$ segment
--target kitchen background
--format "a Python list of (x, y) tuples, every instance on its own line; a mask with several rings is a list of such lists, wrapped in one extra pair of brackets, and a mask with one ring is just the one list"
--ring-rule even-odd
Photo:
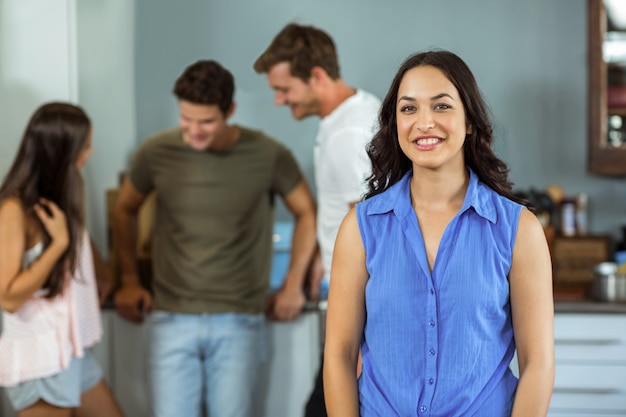
[[(401, 61), (412, 52), (434, 47), (450, 49), (465, 59), (475, 74), (493, 113), (497, 137), (495, 146), (499, 155), (508, 163), (517, 189), (545, 189), (549, 184), (558, 183), (569, 196), (583, 191), (589, 194), (589, 228), (592, 233), (608, 233), (618, 239), (620, 225), (626, 222), (626, 179), (595, 176), (587, 172), (587, 0), (472, 0), (427, 1), (423, 0), (300, 0), (226, 1), (186, 0), (178, 2), (167, 0), (0, 0), (0, 174), (8, 169), (28, 117), (42, 101), (61, 98), (80, 102), (93, 118), (95, 152), (84, 170), (88, 192), (88, 226), (101, 250), (106, 250), (106, 220), (105, 189), (115, 187), (133, 149), (149, 134), (177, 123), (177, 104), (170, 91), (174, 81), (185, 66), (201, 58), (216, 58), (235, 73), (237, 110), (232, 121), (264, 130), (291, 148), (312, 182), (312, 152), (317, 120), (293, 121), (287, 108), (276, 108), (264, 77), (253, 72), (252, 63), (282, 26), (291, 21), (316, 25), (330, 32), (337, 43), (343, 75), (349, 84), (366, 89), (382, 97)], [(286, 219), (286, 211), (279, 206), (278, 219)]]
[[(88, 228), (104, 255), (108, 254), (106, 191), (116, 186), (134, 148), (150, 133), (177, 124), (177, 104), (171, 92), (174, 81), (186, 66), (201, 58), (215, 58), (231, 70), (235, 76), (237, 109), (233, 121), (265, 131), (291, 148), (309, 180), (313, 181), (312, 152), (318, 120), (293, 121), (287, 108), (276, 108), (264, 77), (253, 72), (252, 63), (285, 24), (292, 21), (319, 26), (332, 34), (338, 48), (343, 76), (347, 82), (383, 97), (400, 62), (412, 52), (437, 47), (451, 50), (465, 59), (475, 74), (494, 116), (497, 154), (508, 163), (517, 190), (543, 189), (558, 183), (568, 196), (584, 192), (589, 196), (589, 233), (619, 238), (621, 225), (626, 224), (626, 177), (603, 177), (587, 172), (588, 121), (587, 0), (314, 0), (0, 0), (0, 177), (8, 170), (27, 120), (38, 105), (47, 100), (69, 100), (82, 104), (94, 122), (94, 153), (84, 170), (87, 192)], [(563, 386), (554, 402), (569, 417), (569, 408), (590, 409), (587, 400), (612, 415), (626, 415), (623, 388), (626, 384), (626, 336), (614, 329), (626, 327), (626, 314), (605, 314), (609, 309), (583, 311), (565, 304), (558, 309), (555, 339), (564, 343), (557, 350), (557, 387)], [(272, 325), (273, 339), (280, 354), (270, 370), (265, 416), (294, 417), (301, 409), (317, 369), (319, 349), (316, 315), (306, 314), (294, 323)], [(145, 331), (118, 318), (113, 311), (104, 311), (103, 318), (107, 333), (97, 351), (106, 375), (128, 415), (141, 417), (145, 408), (145, 370), (142, 364)], [(280, 205), (277, 220), (290, 220)], [(579, 417), (601, 415), (593, 410)], [(571, 342), (584, 340), (582, 348)], [(609, 340), (610, 346), (595, 346)]]

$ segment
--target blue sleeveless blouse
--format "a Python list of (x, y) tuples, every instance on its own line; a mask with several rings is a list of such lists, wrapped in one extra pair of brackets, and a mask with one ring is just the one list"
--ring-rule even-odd
[(412, 176), (411, 171), (386, 191), (357, 205), (357, 218), (366, 253), (366, 266), (370, 277), (366, 286), (366, 319), (362, 343), (363, 371), (358, 381), (361, 417), (460, 416), (504, 417), (510, 415), (518, 380), (508, 367), (515, 350), (511, 316), (508, 275), (511, 265), (513, 248), (522, 206), (500, 195), (479, 181), (477, 175), (470, 170), (470, 181), (462, 208), (447, 226), (441, 240), (432, 274), (429, 270), (424, 243), (415, 213), (410, 202), (409, 184)]

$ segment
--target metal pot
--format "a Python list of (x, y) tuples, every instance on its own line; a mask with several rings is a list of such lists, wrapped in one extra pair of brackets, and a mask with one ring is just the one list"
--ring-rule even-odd
[(626, 303), (626, 274), (622, 273), (618, 273), (618, 268), (616, 263), (612, 262), (604, 262), (597, 265), (593, 268), (593, 272), (592, 295), (595, 300), (606, 302), (615, 302)]

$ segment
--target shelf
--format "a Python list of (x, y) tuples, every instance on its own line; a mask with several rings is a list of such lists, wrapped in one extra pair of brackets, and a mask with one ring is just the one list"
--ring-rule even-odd
[(612, 102), (620, 104), (626, 100), (626, 91), (617, 85), (615, 80), (609, 80), (608, 68), (610, 64), (604, 61), (602, 52), (608, 20), (605, 0), (587, 0), (588, 10), (587, 40), (589, 69), (588, 88), (589, 95), (588, 110), (588, 157), (587, 168), (590, 173), (609, 176), (626, 176), (626, 145), (615, 147), (608, 143), (608, 115), (617, 115), (626, 117), (626, 106), (609, 107), (609, 82), (611, 82), (612, 92)]
[(607, 108), (608, 116), (617, 115), (622, 116), (626, 116), (626, 107), (609, 107)]

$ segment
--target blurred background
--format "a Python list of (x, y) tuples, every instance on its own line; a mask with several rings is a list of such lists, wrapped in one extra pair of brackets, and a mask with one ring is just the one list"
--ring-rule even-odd
[[(95, 151), (85, 169), (89, 228), (101, 250), (106, 247), (106, 218), (105, 189), (115, 187), (132, 151), (148, 134), (177, 124), (177, 104), (171, 91), (174, 81), (187, 65), (204, 58), (216, 59), (232, 71), (236, 79), (236, 99), (238, 107), (232, 121), (263, 130), (291, 148), (312, 183), (312, 153), (317, 120), (293, 121), (287, 108), (276, 108), (264, 77), (253, 72), (252, 63), (284, 25), (291, 21), (315, 25), (331, 33), (338, 49), (343, 77), (350, 84), (383, 96), (399, 63), (410, 53), (431, 48), (446, 48), (460, 55), (471, 66), (492, 112), (496, 129), (495, 149), (511, 168), (511, 177), (518, 189), (543, 189), (557, 183), (568, 196), (584, 191), (589, 196), (589, 231), (619, 237), (620, 225), (626, 221), (626, 184), (624, 178), (598, 176), (587, 172), (587, 99), (587, 0), (472, 0), (450, 0), (443, 2), (416, 0), (315, 0), (210, 1), (204, 0), (0, 0), (0, 174), (8, 169), (28, 117), (41, 102), (53, 99), (67, 99), (81, 103), (93, 118)], [(286, 211), (279, 206), (278, 220), (286, 220)]]

